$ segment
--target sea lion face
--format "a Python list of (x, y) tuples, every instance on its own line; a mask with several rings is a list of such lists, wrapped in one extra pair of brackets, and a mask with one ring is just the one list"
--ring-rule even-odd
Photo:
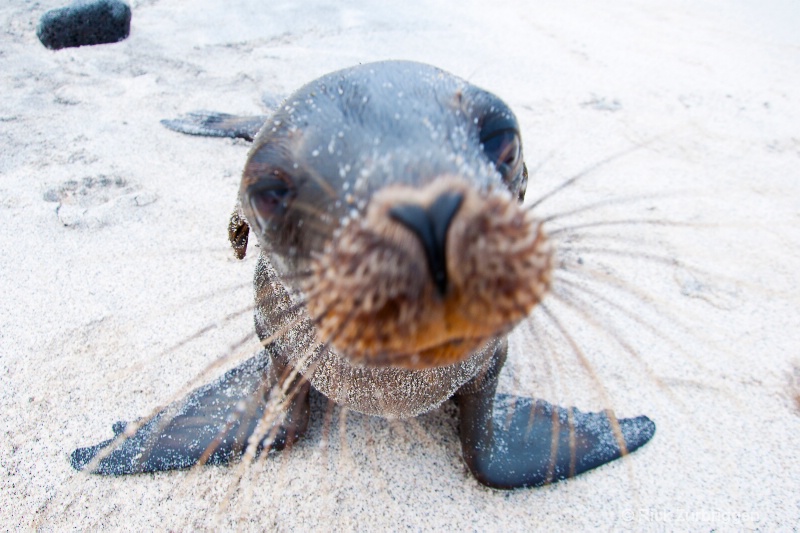
[(290, 274), (284, 284), (300, 299), (307, 299), (307, 311), (316, 326), (317, 339), (356, 363), (421, 369), (459, 362), (525, 317), (550, 287), (551, 252), (539, 223), (520, 207), (527, 183), (518, 125), (513, 113), (499, 98), (443, 71), (415, 63), (393, 62), (362, 66), (333, 73), (301, 88), (268, 120), (256, 138), (243, 174), (240, 196), (244, 214), (279, 274)]

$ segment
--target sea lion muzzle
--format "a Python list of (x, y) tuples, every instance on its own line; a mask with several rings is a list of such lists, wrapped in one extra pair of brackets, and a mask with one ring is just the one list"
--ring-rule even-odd
[(549, 288), (553, 254), (539, 223), (506, 191), (479, 191), (464, 180), (454, 177), (440, 177), (421, 189), (401, 185), (389, 186), (375, 194), (364, 217), (350, 220), (321, 255), (314, 260), (306, 291), (317, 294), (308, 302), (308, 313), (318, 321), (317, 340), (324, 343), (327, 338), (342, 356), (358, 364), (391, 366), (420, 369), (457, 363), (491, 339), (509, 331), (532, 310)]

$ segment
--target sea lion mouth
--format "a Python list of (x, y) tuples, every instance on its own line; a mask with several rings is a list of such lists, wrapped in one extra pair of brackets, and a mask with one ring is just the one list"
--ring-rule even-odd
[(313, 262), (306, 292), (315, 294), (309, 299), (308, 311), (317, 323), (317, 341), (329, 344), (354, 364), (420, 369), (449, 365), (463, 360), (493, 338), (509, 331), (534, 308), (551, 286), (552, 251), (540, 224), (504, 190), (478, 191), (463, 179), (445, 175), (418, 189), (403, 185), (389, 185), (374, 195), (363, 216), (349, 220)]

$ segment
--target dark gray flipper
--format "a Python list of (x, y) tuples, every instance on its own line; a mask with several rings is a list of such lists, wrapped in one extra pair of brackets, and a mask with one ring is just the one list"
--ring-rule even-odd
[[(574, 408), (568, 409), (555, 406), (543, 401), (500, 394), (495, 396), (497, 376), (506, 354), (495, 354), (495, 367), (487, 372), (483, 384), (468, 383), (456, 396), (460, 411), (459, 431), (465, 460), (473, 475), (483, 484), (493, 488), (504, 489), (539, 486), (578, 475), (634, 451), (649, 441), (655, 435), (655, 424), (645, 416), (618, 420), (607, 413), (584, 413)], [(624, 453), (620, 445), (612, 420), (617, 421), (624, 443)]]
[(256, 135), (266, 121), (268, 117), (263, 115), (255, 116), (240, 116), (208, 111), (195, 111), (176, 119), (166, 119), (159, 121), (166, 127), (177, 132), (194, 135), (220, 137), (241, 138), (252, 142)]
[[(90, 447), (76, 449), (71, 455), (71, 465), (81, 471), (106, 447), (116, 445), (115, 449), (98, 463), (92, 472), (105, 475), (118, 475), (186, 468), (201, 462), (213, 464), (224, 464), (241, 455), (246, 448), (248, 439), (263, 415), (271, 389), (280, 377), (276, 372), (282, 368), (270, 364), (270, 357), (264, 352), (228, 372), (220, 379), (191, 393), (185, 401), (170, 406), (144, 425), (132, 436), (115, 444), (114, 438)], [(298, 377), (288, 390), (298, 390), (289, 405), (282, 425), (269, 429), (259, 446), (259, 450), (269, 441), (269, 449), (281, 449), (299, 439), (306, 430), (309, 415), (308, 400), (309, 384)], [(118, 422), (112, 426), (116, 437), (124, 432), (126, 423)]]

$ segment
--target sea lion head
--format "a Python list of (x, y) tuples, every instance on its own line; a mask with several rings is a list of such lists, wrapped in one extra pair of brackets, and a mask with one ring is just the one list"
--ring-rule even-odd
[(301, 88), (288, 98), (257, 134), (243, 173), (239, 199), (246, 218), (290, 292), (307, 301), (307, 312), (316, 326), (317, 341), (328, 344), (353, 363), (424, 369), (456, 363), (513, 327), (532, 310), (549, 288), (553, 254), (539, 222), (520, 206), (528, 182), (517, 120), (507, 105), (496, 96), (434, 67), (408, 62), (393, 62), (377, 65), (365, 65), (329, 74)]

